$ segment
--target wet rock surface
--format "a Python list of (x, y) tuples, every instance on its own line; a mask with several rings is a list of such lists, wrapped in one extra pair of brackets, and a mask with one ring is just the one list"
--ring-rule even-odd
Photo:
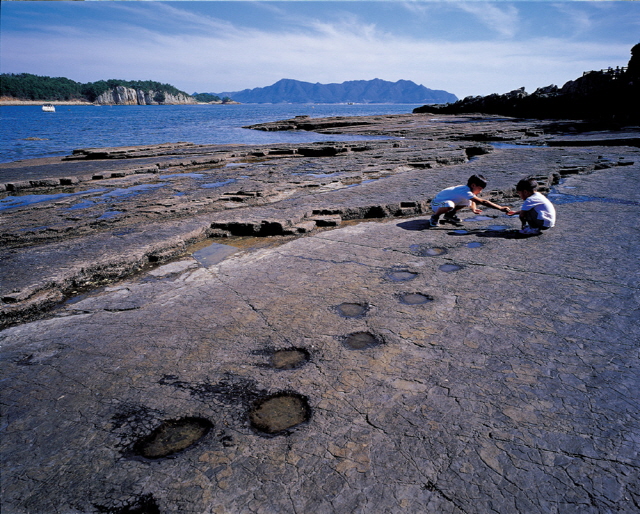
[[(639, 150), (632, 146), (490, 147), (488, 153), (431, 168), (410, 165), (405, 158), (419, 152), (424, 163), (433, 145), (456, 145), (477, 133), (514, 134), (529, 122), (449, 118), (447, 123), (412, 114), (396, 125), (425, 123), (413, 139), (373, 141), (371, 150), (316, 157), (280, 156), (242, 163), (227, 175), (203, 177), (203, 184), (233, 180), (261, 185), (219, 192), (256, 192), (243, 202), (214, 200), (185, 214), (149, 216), (146, 210), (163, 199), (162, 188), (149, 189), (124, 201), (131, 218), (112, 218), (103, 224), (75, 223), (53, 235), (35, 230), (37, 223), (55, 223), (73, 203), (58, 199), (3, 210), (2, 309), (9, 326), (0, 332), (2, 377), (2, 513), (159, 512), (165, 513), (290, 512), (636, 512), (640, 507), (639, 471), (640, 339), (637, 250), (640, 194), (633, 186), (640, 170)], [(557, 226), (538, 237), (516, 238), (517, 220), (488, 209), (479, 217), (462, 210), (462, 226), (426, 227), (428, 201), (439, 190), (480, 172), (490, 180), (483, 197), (519, 207), (511, 188), (525, 173), (539, 176), (558, 209)], [(170, 420), (205, 420), (210, 429), (203, 437), (190, 439), (157, 430)], [(131, 457), (140, 441), (173, 441), (188, 445), (163, 458)], [(205, 241), (236, 245), (222, 260), (201, 262), (191, 255), (205, 247)], [(268, 172), (288, 180), (309, 166), (318, 188), (268, 182)], [(393, 172), (357, 186), (343, 182), (369, 167)], [(275, 356), (282, 350), (309, 356), (301, 365), (277, 366)], [(179, 179), (189, 199), (201, 194), (197, 176)], [(128, 159), (59, 162), (53, 166), (110, 165)], [(100, 179), (109, 191), (122, 188), (121, 178)], [(281, 232), (260, 240), (279, 243), (257, 247), (256, 236)], [(288, 194), (269, 196), (265, 183)]]

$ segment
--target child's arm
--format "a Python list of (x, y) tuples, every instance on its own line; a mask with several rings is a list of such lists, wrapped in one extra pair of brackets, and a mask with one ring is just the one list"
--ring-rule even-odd
[(519, 211), (515, 211), (509, 210), (506, 214), (509, 216), (519, 215), (523, 212), (521, 210)]
[(476, 204), (480, 204), (498, 210), (502, 211), (506, 213), (512, 210), (506, 206), (501, 206), (494, 203), (488, 200), (485, 200), (478, 197), (473, 197), (471, 200), (471, 204), (470, 206), (472, 211), (476, 214), (483, 212), (476, 208)]

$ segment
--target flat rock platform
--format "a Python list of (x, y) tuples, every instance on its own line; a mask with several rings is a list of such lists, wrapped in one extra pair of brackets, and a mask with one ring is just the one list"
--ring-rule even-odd
[[(640, 275), (638, 267), (640, 193), (635, 186), (640, 172), (640, 149), (632, 142), (637, 133), (541, 133), (538, 125), (526, 128), (538, 144), (492, 144), (469, 139), (488, 139), (489, 130), (450, 116), (447, 136), (378, 140), (368, 150), (312, 155), (224, 157), (244, 169), (218, 181), (234, 179), (255, 185), (215, 193), (257, 193), (244, 201), (199, 198), (203, 177), (186, 177), (164, 197), (168, 204), (180, 187), (189, 199), (190, 214), (143, 219), (151, 205), (163, 202), (157, 188), (126, 201), (131, 218), (115, 216), (103, 224), (78, 220), (65, 232), (38, 231), (35, 223), (60, 223), (76, 203), (91, 200), (94, 220), (113, 207), (90, 193), (4, 209), (2, 371), (2, 512), (7, 514), (154, 513), (594, 513), (640, 511)], [(559, 213), (556, 227), (536, 237), (518, 236), (519, 221), (487, 208), (480, 216), (462, 210), (462, 224), (428, 228), (428, 202), (439, 189), (462, 182), (472, 173), (483, 173), (490, 181), (483, 196), (517, 208), (512, 186), (524, 175), (535, 174)], [(147, 186), (159, 172), (96, 180), (109, 192), (123, 188), (107, 181), (141, 176)], [(276, 175), (318, 185), (309, 188), (266, 178), (265, 166)], [(509, 132), (522, 122), (491, 120), (493, 135), (500, 125)], [(358, 181), (352, 178), (370, 167), (380, 174)], [(541, 139), (584, 143), (564, 146), (543, 145)], [(96, 159), (105, 168), (128, 159)], [(475, 128), (453, 137), (460, 124)], [(64, 161), (40, 164), (62, 169)]]

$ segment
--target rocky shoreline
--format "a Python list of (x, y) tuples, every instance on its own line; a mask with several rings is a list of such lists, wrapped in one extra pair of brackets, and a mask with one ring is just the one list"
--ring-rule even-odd
[[(438, 189), (465, 180), (461, 165), (508, 153), (493, 146), (508, 143), (522, 148), (518, 153), (535, 155), (541, 145), (561, 163), (564, 146), (638, 146), (638, 131), (575, 133), (580, 124), (524, 121), (483, 115), (439, 116), (411, 114), (367, 117), (314, 119), (304, 117), (247, 127), (259, 130), (313, 130), (323, 133), (355, 133), (389, 138), (364, 142), (266, 146), (202, 145), (183, 143), (133, 147), (79, 149), (65, 157), (0, 164), (0, 191), (6, 191), (17, 206), (4, 210), (0, 252), (7, 278), (0, 293), (2, 326), (31, 318), (61, 301), (74, 290), (120, 278), (144, 268), (151, 262), (158, 264), (182, 254), (190, 244), (206, 238), (291, 236), (309, 233), (319, 228), (339, 226), (345, 220), (397, 217), (428, 213), (428, 203)], [(624, 156), (614, 161), (593, 154), (599, 151), (579, 151), (578, 164), (547, 166), (548, 156), (527, 172), (537, 175), (545, 191), (566, 175), (634, 163)], [(516, 200), (512, 187), (523, 172), (508, 161), (498, 172), (493, 164), (484, 173), (491, 177), (487, 196), (494, 201)], [(62, 274), (46, 261), (64, 263)], [(103, 245), (112, 246), (107, 255), (103, 255)]]
[[(369, 141), (249, 146), (178, 143), (137, 147), (79, 149), (66, 157), (0, 164), (2, 366), (4, 375), (3, 512), (183, 512), (570, 512), (635, 511), (640, 504), (637, 413), (638, 391), (637, 217), (640, 198), (631, 185), (640, 171), (639, 128), (611, 130), (573, 121), (528, 120), (482, 115), (409, 114), (331, 119), (297, 118), (251, 127), (262, 130), (309, 130), (370, 135)], [(472, 173), (483, 173), (490, 182), (482, 196), (504, 205), (519, 205), (513, 186), (523, 175), (534, 175), (558, 207), (558, 226), (539, 238), (518, 239), (516, 220), (487, 209), (482, 216), (465, 215), (464, 226), (425, 227), (431, 199), (442, 188), (465, 182)], [(187, 441), (177, 451), (163, 448), (162, 437)]]

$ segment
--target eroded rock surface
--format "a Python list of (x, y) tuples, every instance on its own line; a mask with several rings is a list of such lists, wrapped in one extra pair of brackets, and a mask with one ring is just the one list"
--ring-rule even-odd
[[(234, 145), (215, 146), (178, 143), (138, 147), (82, 149), (65, 158), (41, 159), (0, 165), (0, 176), (6, 196), (2, 201), (1, 256), (6, 277), (0, 288), (2, 326), (35, 316), (75, 291), (111, 281), (185, 253), (191, 244), (209, 237), (295, 236), (341, 225), (344, 220), (406, 216), (428, 212), (428, 202), (439, 189), (465, 181), (471, 171), (484, 173), (490, 180), (485, 196), (500, 202), (511, 194), (513, 185), (523, 174), (535, 174), (546, 188), (564, 176), (633, 163), (635, 158), (611, 148), (604, 152), (587, 147), (570, 153), (563, 148), (536, 148), (542, 144), (599, 141), (614, 137), (609, 133), (575, 135), (575, 124), (531, 122), (482, 116), (437, 117), (420, 114), (318, 119), (302, 118), (272, 124), (302, 123), (295, 127), (390, 137), (368, 141), (249, 147)], [(634, 139), (638, 132), (615, 133), (614, 143), (618, 145)]]
[[(481, 145), (487, 152), (468, 157), (469, 136), (488, 133), (488, 122), (505, 137), (527, 122), (432, 120), (411, 115), (427, 127), (413, 138), (366, 142), (370, 149), (341, 151), (331, 156), (305, 156), (238, 147), (225, 161), (239, 166), (194, 169), (190, 165), (164, 169), (164, 157), (59, 161), (40, 168), (81, 174), (82, 166), (157, 165), (160, 173), (143, 173), (79, 183), (113, 192), (126, 186), (162, 184), (159, 175), (179, 173), (183, 176), (123, 200), (117, 208), (126, 214), (95, 223), (81, 219), (61, 228), (70, 208), (89, 199), (94, 217), (117, 207), (94, 195), (56, 199), (3, 210), (3, 315), (15, 325), (0, 331), (3, 376), (2, 511), (11, 514), (129, 512), (195, 513), (287, 512), (406, 512), (461, 513), (636, 512), (640, 505), (639, 471), (640, 337), (637, 252), (640, 194), (633, 186), (640, 170), (640, 150), (631, 146), (554, 147)], [(538, 176), (558, 210), (557, 226), (539, 237), (518, 238), (519, 221), (487, 209), (481, 217), (463, 211), (463, 226), (426, 227), (428, 200), (443, 187), (463, 182), (472, 173), (483, 173), (490, 181), (484, 196), (517, 207), (512, 185), (526, 173)], [(223, 260), (202, 262), (191, 256), (208, 242), (237, 245)], [(167, 453), (135, 454), (142, 441), (172, 445)], [(161, 203), (185, 196), (193, 211), (183, 213)], [(72, 298), (48, 312), (35, 298), (50, 294), (49, 306), (70, 292)], [(270, 398), (300, 399), (280, 402), (276, 418), (262, 408)], [(301, 365), (275, 364), (293, 351), (306, 357)], [(590, 136), (543, 133), (536, 141)], [(459, 162), (437, 163), (436, 156), (465, 154)], [(42, 221), (58, 227), (58, 233), (35, 230)], [(232, 179), (238, 181), (212, 189), (201, 185)], [(200, 420), (186, 436), (186, 420)], [(277, 243), (255, 249), (258, 241)], [(105, 279), (101, 289), (90, 284)]]

